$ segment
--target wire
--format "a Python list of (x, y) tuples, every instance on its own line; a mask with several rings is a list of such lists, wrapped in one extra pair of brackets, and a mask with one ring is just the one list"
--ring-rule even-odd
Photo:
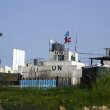
[(80, 54), (91, 55), (102, 55), (104, 54), (100, 54), (88, 53), (80, 53), (81, 52), (77, 53)]

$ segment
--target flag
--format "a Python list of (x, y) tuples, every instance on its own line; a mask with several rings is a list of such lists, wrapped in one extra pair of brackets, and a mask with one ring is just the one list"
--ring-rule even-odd
[(3, 35), (0, 31), (0, 36), (2, 36)]
[(65, 37), (64, 39), (66, 44), (68, 41), (68, 37)]
[(64, 36), (67, 36), (65, 37), (69, 36), (69, 31), (67, 31)]
[(71, 42), (71, 37), (69, 37), (69, 31), (67, 31), (64, 36), (65, 36), (64, 41), (65, 39), (65, 43), (67, 43)]
[(69, 37), (68, 40), (68, 42), (71, 42), (71, 37)]
[(65, 37), (64, 39), (66, 44), (67, 43), (71, 42), (71, 37), (67, 38), (69, 37)]

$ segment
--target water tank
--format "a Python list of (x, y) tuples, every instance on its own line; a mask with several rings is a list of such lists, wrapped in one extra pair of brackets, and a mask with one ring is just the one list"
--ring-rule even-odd
[(34, 59), (34, 65), (43, 65), (44, 59), (42, 58), (38, 58)]
[(56, 42), (57, 43), (53, 43), (52, 46), (51, 52), (52, 51), (64, 51), (64, 45)]
[(62, 43), (60, 46), (60, 51), (64, 51), (64, 45)]

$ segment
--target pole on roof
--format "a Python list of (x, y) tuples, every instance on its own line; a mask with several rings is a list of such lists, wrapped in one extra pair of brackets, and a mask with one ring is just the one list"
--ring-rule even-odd
[(93, 59), (91, 57), (91, 64), (92, 66)]

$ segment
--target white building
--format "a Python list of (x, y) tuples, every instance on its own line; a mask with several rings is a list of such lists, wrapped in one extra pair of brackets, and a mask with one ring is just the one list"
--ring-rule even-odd
[(24, 66), (25, 64), (25, 51), (24, 50), (14, 49), (13, 50), (13, 64), (12, 68), (14, 71), (18, 71), (18, 66)]
[(23, 67), (24, 66), (19, 66), (19, 71), (23, 76), (25, 78), (53, 78), (57, 77), (70, 78), (73, 80), (71, 80), (73, 85), (78, 84), (80, 79), (82, 76), (82, 67), (86, 66), (85, 65), (85, 64), (78, 61), (78, 53), (70, 51), (66, 51), (64, 45), (62, 44), (60, 44), (56, 42), (51, 45), (51, 48), (49, 52), (49, 61), (40, 61), (36, 59), (35, 60), (34, 65), (27, 64), (27, 65)]
[(7, 66), (3, 67), (0, 67), (0, 73), (13, 73), (13, 71), (11, 67)]

